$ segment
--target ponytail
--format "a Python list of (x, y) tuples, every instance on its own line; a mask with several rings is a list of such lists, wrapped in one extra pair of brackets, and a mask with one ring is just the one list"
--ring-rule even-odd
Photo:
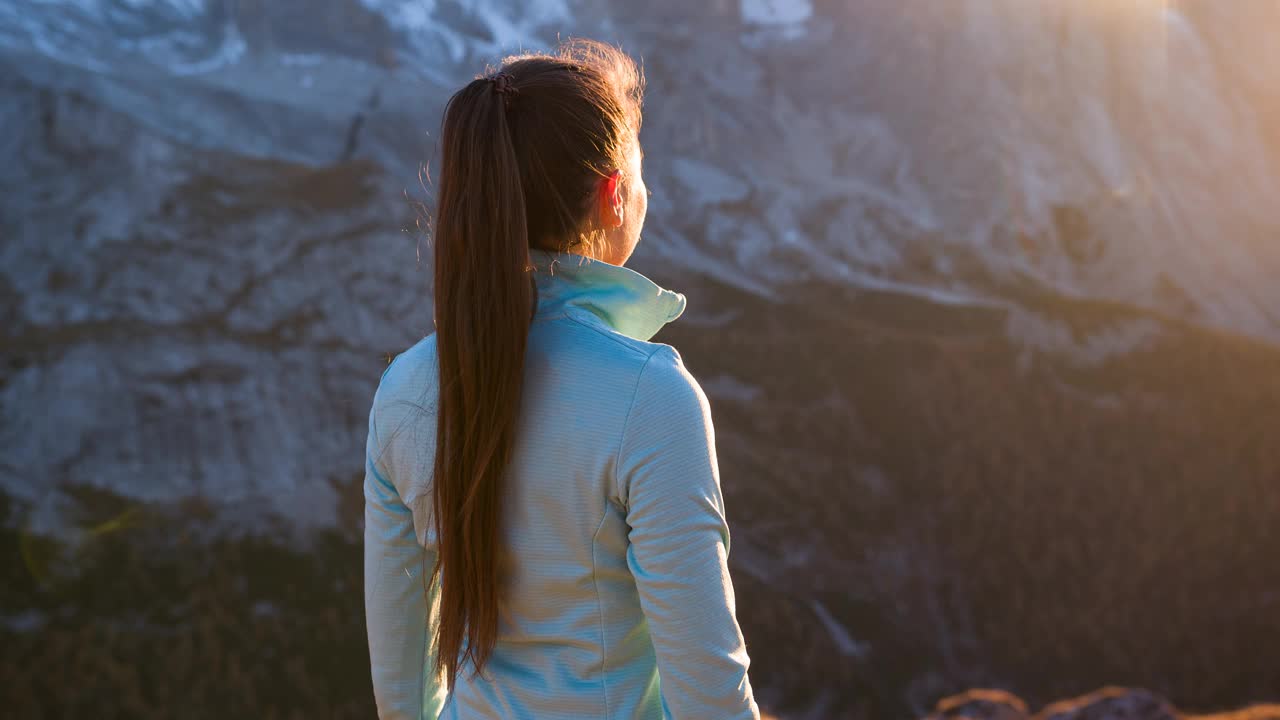
[(430, 581), (435, 582), (442, 567), (448, 568), (447, 582), (442, 582), (435, 673), (444, 671), (452, 688), (462, 659), (469, 657), (478, 674), (495, 646), (498, 625), (500, 532), (499, 517), (503, 478), (513, 451), (529, 325), (535, 301), (530, 275), (526, 200), (508, 118), (508, 94), (486, 79), (477, 79), (451, 97), (445, 112), (434, 252), (435, 265), (434, 290), (440, 389), (432, 500), (440, 555)]
[(555, 54), (529, 54), (506, 59), (501, 73), (472, 81), (449, 100), (444, 117), (434, 237), (436, 342), (439, 360), (438, 425), (431, 500), (439, 553), (429, 582), (440, 581), (439, 621), (436, 632), (436, 674), (444, 672), (452, 689), (460, 666), (469, 659), (479, 675), (497, 640), (503, 549), (499, 514), (504, 480), (515, 444), (528, 332), (536, 301), (529, 255), (530, 246), (569, 251), (589, 243), (586, 237), (593, 187), (622, 164), (638, 135), (643, 78), (633, 61), (618, 49), (598, 42), (578, 39), (564, 42)]

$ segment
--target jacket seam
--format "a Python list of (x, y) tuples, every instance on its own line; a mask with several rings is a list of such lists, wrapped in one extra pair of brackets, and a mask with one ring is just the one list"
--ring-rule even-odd
[(647, 356), (637, 376), (636, 382), (624, 419), (617, 444), (618, 445), (613, 466), (613, 478), (614, 492), (625, 507), (629, 507), (629, 496), (622, 493), (619, 475), (622, 452), (625, 444), (625, 440), (630, 418), (636, 404), (643, 375), (651, 359), (661, 350), (661, 345)]
[(601, 656), (600, 663), (600, 672), (603, 700), (606, 719), (610, 718), (609, 703), (608, 679), (605, 669), (607, 654), (606, 630), (603, 603), (597, 578), (597, 564), (596, 555), (598, 538), (607, 520), (609, 507), (606, 499), (601, 521), (593, 535), (591, 548), (592, 560), (592, 583), (597, 599), (597, 607), (600, 630)]
[[(419, 716), (421, 716), (423, 708), (426, 704), (427, 674), (433, 670), (429, 665), (429, 655), (431, 639), (429, 636), (431, 631), (428, 624), (428, 629), (423, 632), (421, 643), (418, 649), (418, 656), (422, 662), (421, 672), (415, 673), (418, 677), (418, 687), (415, 696)], [(431, 607), (429, 603), (426, 608), (428, 619), (431, 611)], [(416, 529), (415, 531), (415, 543), (416, 541)]]
[[(633, 339), (631, 343), (619, 338), (616, 334), (612, 334), (591, 323), (586, 322), (566, 311), (562, 311), (560, 316), (569, 320), (581, 326), (589, 329), (614, 343), (619, 345), (638, 354), (643, 355), (645, 351), (632, 344), (634, 342), (645, 342)], [(656, 343), (644, 343), (647, 345), (656, 345)]]

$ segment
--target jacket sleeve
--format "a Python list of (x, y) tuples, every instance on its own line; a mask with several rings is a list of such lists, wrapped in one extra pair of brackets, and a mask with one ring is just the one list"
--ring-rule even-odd
[(617, 469), (618, 493), (625, 503), (630, 545), (626, 560), (635, 579), (657, 657), (664, 716), (674, 720), (760, 718), (748, 676), (749, 658), (736, 616), (735, 598), (727, 563), (730, 541), (719, 477), (709, 401), (674, 349), (664, 345), (652, 354), (642, 370), (624, 428)]
[(442, 678), (433, 677), (430, 671), (434, 664), (434, 622), (439, 582), (426, 589), (424, 579), (429, 577), (437, 557), (429, 532), (423, 544), (415, 531), (414, 513), (402, 499), (401, 491), (380, 460), (385, 448), (380, 445), (376, 424), (377, 402), (370, 414), (366, 455), (364, 488), (365, 504), (364, 571), (365, 606), (372, 679), (378, 715), (381, 720), (436, 720), (447, 696)]

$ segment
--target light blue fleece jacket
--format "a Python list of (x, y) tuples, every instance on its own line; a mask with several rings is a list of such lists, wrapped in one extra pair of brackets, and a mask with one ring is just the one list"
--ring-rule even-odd
[(531, 250), (539, 303), (529, 334), (518, 436), (501, 512), (511, 574), (501, 607), (497, 643), (482, 678), (464, 664), (452, 693), (431, 672), (439, 585), (423, 588), (436, 559), (430, 490), (438, 380), (434, 333), (397, 357), (383, 375), (370, 412), (366, 465), (365, 604), (374, 691), (380, 718), (509, 719), (727, 720), (760, 717), (748, 676), (749, 658), (735, 613), (735, 598), (727, 563), (730, 539), (720, 485), (709, 401), (673, 347), (648, 340), (685, 310), (686, 298), (631, 270), (575, 254)]

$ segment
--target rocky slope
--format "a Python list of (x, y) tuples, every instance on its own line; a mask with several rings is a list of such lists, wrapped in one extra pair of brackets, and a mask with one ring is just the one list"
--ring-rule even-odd
[[(1280, 662), (1272, 657), (1280, 579), (1266, 559), (1278, 545), (1280, 447), (1267, 439), (1280, 418), (1280, 354), (1275, 347), (1104, 303), (1028, 296), (1025, 310), (947, 306), (901, 295), (853, 291), (817, 284), (792, 290), (790, 302), (763, 302), (729, 289), (696, 288), (690, 295), (691, 315), (666, 333), (708, 387), (718, 421), (727, 498), (739, 539), (733, 551), (745, 596), (739, 605), (761, 675), (769, 678), (778, 707), (806, 706), (819, 685), (831, 716), (894, 717), (904, 702), (922, 712), (937, 694), (994, 682), (1009, 683), (1034, 703), (1111, 682), (1152, 684), (1186, 708), (1222, 707), (1235, 697), (1264, 699), (1280, 687)], [(1030, 311), (1052, 341), (1026, 343), (1010, 333)]]

